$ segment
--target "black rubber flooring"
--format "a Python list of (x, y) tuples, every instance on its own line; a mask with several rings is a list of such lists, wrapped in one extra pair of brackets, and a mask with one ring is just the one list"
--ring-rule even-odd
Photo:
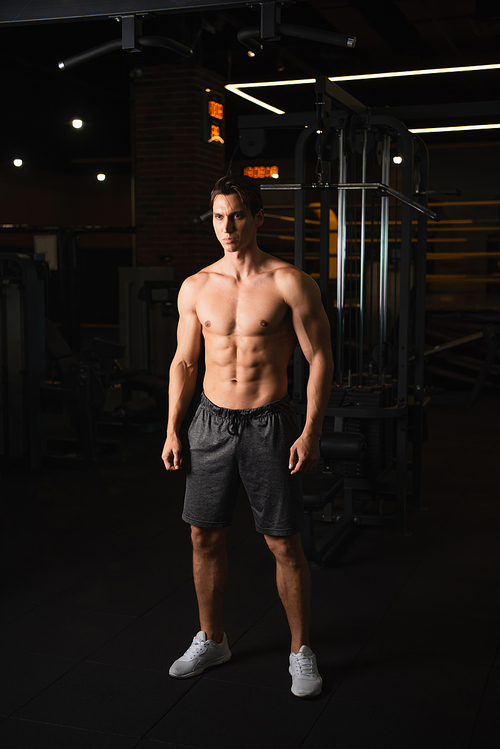
[(3, 567), (0, 621), (0, 746), (4, 749), (148, 749), (158, 747), (224, 748), (353, 749), (491, 749), (500, 745), (500, 595), (500, 518), (498, 476), (500, 460), (500, 396), (482, 397), (471, 411), (447, 405), (429, 409), (429, 440), (425, 447), (425, 509), (410, 518), (410, 536), (397, 536), (387, 529), (364, 529), (348, 542), (343, 554), (324, 569), (313, 571), (314, 596), (312, 638), (324, 680), (323, 695), (308, 702), (291, 695), (288, 668), (289, 637), (285, 617), (275, 589), (273, 559), (255, 530), (245, 501), (240, 502), (229, 538), (231, 573), (224, 623), (233, 653), (233, 660), (192, 680), (178, 681), (168, 677), (168, 666), (187, 648), (198, 627), (191, 572), (188, 528), (180, 519), (184, 477), (164, 472), (160, 459), (162, 434), (126, 434), (119, 436), (120, 450), (97, 470), (45, 468), (36, 474), (2, 467), (0, 482)]

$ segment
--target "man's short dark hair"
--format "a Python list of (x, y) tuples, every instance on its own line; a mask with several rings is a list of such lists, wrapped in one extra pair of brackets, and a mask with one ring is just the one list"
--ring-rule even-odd
[(218, 195), (227, 195), (236, 194), (242, 202), (251, 212), (254, 218), (256, 213), (263, 208), (263, 203), (259, 183), (247, 176), (224, 176), (217, 181), (211, 193), (211, 206)]

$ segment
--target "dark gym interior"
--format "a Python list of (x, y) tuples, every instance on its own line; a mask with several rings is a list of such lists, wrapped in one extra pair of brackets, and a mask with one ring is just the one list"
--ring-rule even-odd
[[(0, 628), (0, 745), (6, 749), (118, 749), (264, 747), (368, 749), (491, 749), (500, 743), (499, 525), (497, 467), (500, 444), (500, 192), (499, 9), (491, 0), (418, 1), (306, 0), (289, 3), (194, 0), (30, 3), (13, 0), (0, 4), (0, 52), (4, 108), (0, 168), (0, 525), (2, 557)], [(304, 478), (304, 548), (311, 568), (313, 588), (311, 637), (324, 683), (320, 697), (301, 701), (290, 693), (288, 624), (276, 589), (274, 559), (256, 529), (243, 489), (228, 538), (230, 573), (224, 621), (233, 656), (227, 664), (181, 682), (167, 673), (198, 629), (188, 525), (181, 520), (185, 473), (166, 473), (161, 458), (167, 412), (168, 369), (175, 350), (178, 290), (184, 279), (221, 256), (210, 221), (209, 193), (218, 176), (246, 174), (261, 183), (266, 218), (258, 236), (261, 249), (296, 265), (317, 280), (331, 325), (335, 375), (322, 436), (322, 457), (315, 474)], [(299, 421), (306, 412), (307, 367), (298, 350), (289, 365), (289, 392)], [(201, 377), (184, 425), (184, 436), (201, 391)]]

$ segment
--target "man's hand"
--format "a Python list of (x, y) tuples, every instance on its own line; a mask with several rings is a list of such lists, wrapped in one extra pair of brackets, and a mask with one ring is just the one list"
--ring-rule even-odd
[(180, 440), (176, 435), (172, 436), (167, 435), (162, 454), (162, 459), (167, 471), (179, 470), (182, 466), (182, 445)]
[(290, 452), (289, 468), (292, 474), (311, 472), (316, 468), (320, 456), (319, 437), (301, 435), (291, 447)]

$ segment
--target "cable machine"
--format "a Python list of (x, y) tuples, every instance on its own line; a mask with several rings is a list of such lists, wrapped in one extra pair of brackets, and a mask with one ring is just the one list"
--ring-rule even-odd
[[(406, 532), (408, 499), (416, 510), (421, 502), (422, 445), (424, 429), (424, 337), (427, 219), (438, 220), (426, 201), (428, 158), (424, 143), (393, 117), (372, 116), (367, 108), (323, 76), (315, 81), (316, 113), (289, 115), (240, 118), (240, 147), (244, 154), (256, 156), (254, 143), (263, 142), (262, 130), (270, 126), (297, 126), (298, 117), (304, 126), (295, 146), (295, 184), (262, 184), (263, 191), (294, 191), (295, 215), (294, 262), (301, 270), (306, 268), (306, 216), (308, 204), (320, 202), (320, 239), (319, 284), (332, 329), (336, 376), (324, 424), (325, 445), (329, 434), (362, 434), (366, 439), (362, 454), (349, 456), (349, 450), (331, 454), (330, 468), (338, 486), (343, 485), (343, 509), (331, 511), (336, 524), (331, 534), (330, 546), (354, 525), (390, 525), (401, 533)], [(296, 411), (302, 419), (306, 410), (307, 368), (299, 349), (294, 356), (293, 395)], [(315, 182), (306, 182), (306, 153), (314, 137), (316, 157)], [(338, 220), (336, 248), (332, 247), (330, 221), (332, 209)], [(391, 158), (396, 154), (403, 160), (395, 170)], [(411, 491), (407, 496), (408, 474), (412, 473)], [(408, 452), (410, 439), (413, 448), (410, 462)]]

